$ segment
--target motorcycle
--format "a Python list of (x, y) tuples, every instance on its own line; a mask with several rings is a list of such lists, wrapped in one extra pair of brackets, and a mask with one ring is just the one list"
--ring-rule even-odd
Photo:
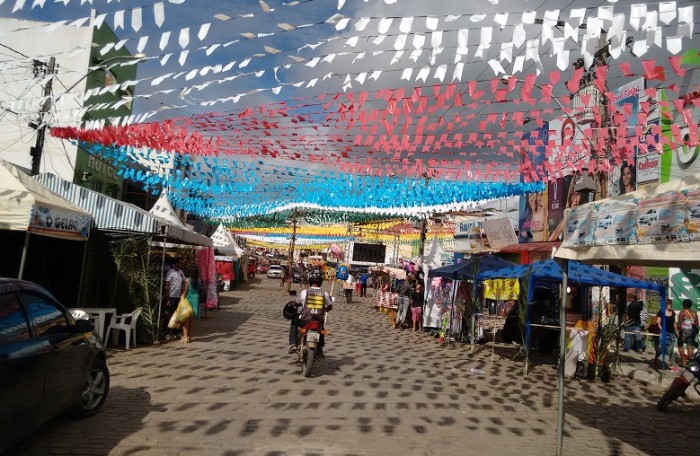
[(300, 341), (299, 344), (299, 356), (298, 360), (302, 366), (302, 372), (305, 377), (310, 377), (313, 364), (315, 360), (321, 335), (326, 335), (330, 334), (330, 331), (321, 329), (322, 327), (321, 323), (317, 321), (311, 321), (299, 328), (298, 332)]
[(657, 403), (656, 407), (658, 411), (663, 411), (675, 400), (684, 395), (687, 389), (693, 382), (695, 391), (700, 395), (700, 349), (695, 354), (693, 359), (688, 362), (684, 371), (678, 376), (674, 380)]

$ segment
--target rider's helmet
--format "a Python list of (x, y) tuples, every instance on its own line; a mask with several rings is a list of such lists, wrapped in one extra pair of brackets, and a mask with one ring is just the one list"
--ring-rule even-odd
[(283, 308), (283, 315), (285, 319), (291, 320), (294, 316), (296, 312), (296, 308), (295, 303), (294, 301), (289, 301)]
[(321, 287), (321, 286), (323, 282), (323, 277), (320, 271), (321, 270), (315, 269), (310, 272), (308, 278), (308, 282), (310, 286), (317, 287)]

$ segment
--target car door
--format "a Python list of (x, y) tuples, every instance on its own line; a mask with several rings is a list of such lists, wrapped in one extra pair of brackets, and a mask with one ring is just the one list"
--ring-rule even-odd
[(71, 334), (68, 318), (65, 309), (54, 301), (51, 297), (37, 292), (22, 292), (21, 297), (31, 321), (37, 338), (42, 342), (46, 360), (46, 378), (44, 392), (44, 397), (40, 411), (40, 420), (49, 419), (77, 401), (85, 383), (88, 357), (88, 347), (83, 334)]
[(36, 422), (37, 414), (42, 398), (45, 375), (45, 362), (42, 342), (32, 337), (26, 314), (17, 295), (13, 292), (0, 294), (0, 452), (9, 445), (11, 440), (22, 435)]

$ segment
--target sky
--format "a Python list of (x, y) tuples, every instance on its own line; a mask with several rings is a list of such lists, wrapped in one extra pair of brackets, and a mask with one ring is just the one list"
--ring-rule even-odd
[[(166, 123), (200, 139), (186, 157), (197, 170), (189, 178), (164, 183), (203, 195), (200, 199), (183, 198), (175, 203), (200, 213), (234, 218), (298, 204), (341, 207), (415, 215), (435, 206), (461, 207), (462, 203), (511, 196), (532, 188), (520, 186), (521, 136), (562, 114), (560, 98), (569, 96), (574, 61), (583, 57), (587, 65), (600, 44), (598, 29), (610, 30), (612, 54), (605, 77), (610, 91), (645, 74), (644, 60), (664, 69), (664, 79), (646, 78), (647, 88), (676, 87), (680, 95), (697, 89), (697, 78), (677, 75), (668, 60), (699, 46), (694, 1), (646, 3), (643, 11), (636, 0), (485, 0), (474, 2), (398, 0), (216, 1), (181, 0), (154, 2), (92, 0), (32, 1), (0, 0), (0, 16), (46, 21), (88, 18), (93, 7), (131, 52), (147, 54), (139, 64), (133, 112), (146, 120), (131, 126), (138, 130), (153, 122)], [(165, 159), (182, 147), (164, 140), (160, 144)], [(556, 168), (534, 180), (556, 177)], [(548, 84), (556, 101), (546, 99)], [(132, 156), (144, 150), (133, 143)], [(134, 176), (149, 185), (157, 180)], [(516, 77), (506, 84), (500, 80), (509, 75)], [(115, 26), (123, 15), (124, 28)]]

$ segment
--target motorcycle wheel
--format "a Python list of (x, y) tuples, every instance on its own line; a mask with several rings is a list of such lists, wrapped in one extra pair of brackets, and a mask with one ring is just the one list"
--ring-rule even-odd
[(671, 385), (666, 391), (657, 403), (656, 407), (658, 411), (663, 411), (679, 396), (679, 392)]
[(315, 356), (316, 348), (309, 348), (305, 354), (305, 358), (303, 361), (303, 375), (306, 377), (310, 377), (313, 364)]

